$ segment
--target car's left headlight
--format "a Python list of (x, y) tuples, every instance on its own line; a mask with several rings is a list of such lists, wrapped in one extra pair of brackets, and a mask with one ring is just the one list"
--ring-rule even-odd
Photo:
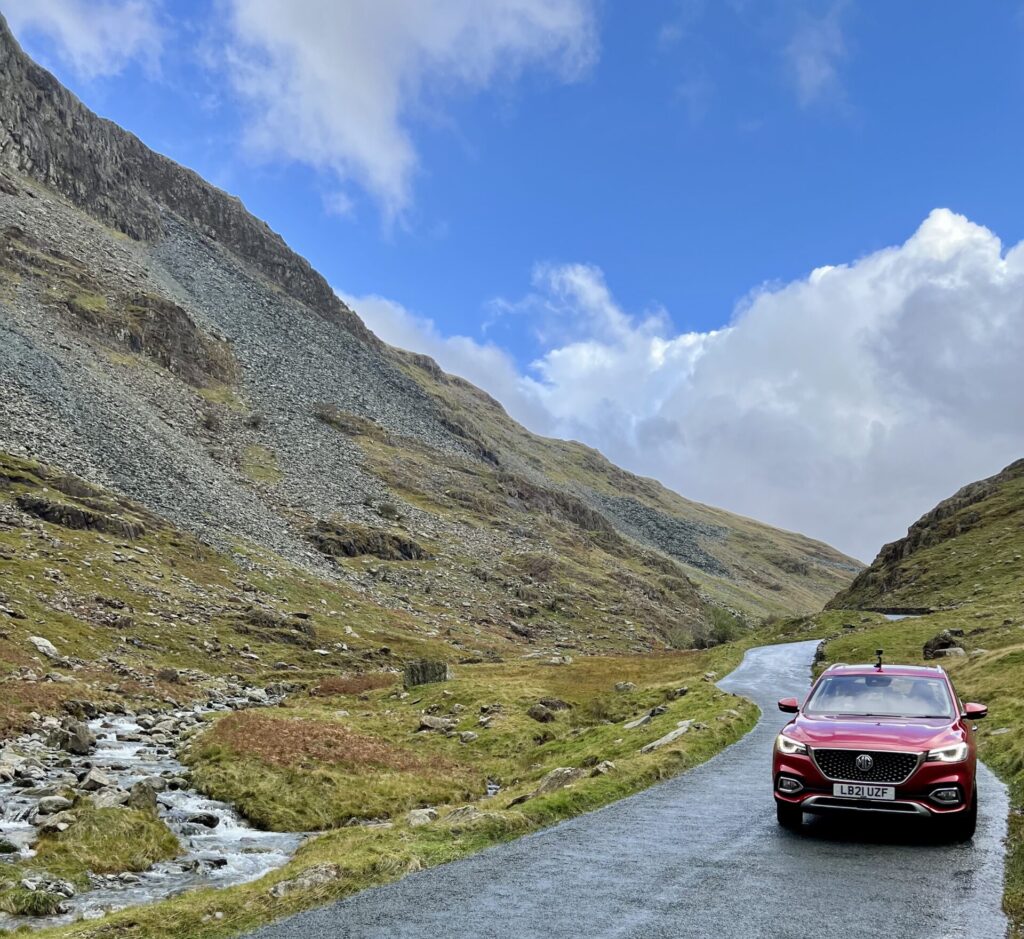
[(805, 745), (783, 734), (779, 734), (776, 741), (776, 746), (779, 752), (787, 755), (802, 754), (807, 754), (807, 749)]
[(927, 761), (933, 761), (951, 763), (961, 762), (967, 759), (969, 752), (969, 747), (966, 742), (962, 742), (946, 747), (930, 750), (927, 755)]

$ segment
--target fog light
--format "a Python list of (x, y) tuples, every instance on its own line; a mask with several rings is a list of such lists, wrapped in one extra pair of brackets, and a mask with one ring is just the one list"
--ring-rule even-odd
[(951, 788), (942, 788), (934, 790), (931, 794), (931, 799), (936, 802), (943, 805), (955, 805), (961, 803), (961, 796), (958, 788), (953, 787)]
[(780, 776), (777, 785), (778, 790), (785, 793), (796, 793), (803, 789), (803, 784), (798, 780), (790, 777)]

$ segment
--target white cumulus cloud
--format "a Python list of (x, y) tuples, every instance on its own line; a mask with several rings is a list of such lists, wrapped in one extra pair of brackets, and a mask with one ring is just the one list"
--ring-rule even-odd
[(343, 183), (368, 189), (392, 218), (408, 208), (418, 160), (409, 122), (432, 111), (448, 94), (477, 92), (502, 79), (513, 79), (527, 67), (544, 66), (566, 81), (579, 77), (598, 55), (593, 0), (347, 0), (228, 0), (230, 46), (226, 59), (231, 81), (251, 109), (250, 144), (270, 156), (301, 162), (334, 173)]
[(756, 291), (736, 311), (730, 324), (717, 332), (677, 334), (663, 311), (633, 316), (617, 304), (599, 269), (585, 265), (539, 266), (528, 296), (503, 308), (529, 317), (546, 344), (540, 357), (524, 370), (496, 345), (443, 336), (435, 326), (380, 298), (346, 298), (387, 341), (426, 352), (492, 393), (533, 430), (582, 439), (634, 471), (655, 476), (684, 495), (817, 536), (868, 561), (883, 542), (901, 536), (910, 522), (958, 487), (1024, 455), (1024, 243), (1005, 250), (996, 234), (946, 209), (935, 210), (906, 242), (846, 264), (816, 269), (802, 280)]
[(23, 42), (37, 36), (44, 36), (53, 43), (57, 54), (79, 75), (88, 79), (117, 74), (137, 58), (152, 68), (156, 65), (161, 51), (162, 33), (157, 17), (157, 5), (149, 0), (12, 0), (4, 5), (3, 11), (11, 28)]

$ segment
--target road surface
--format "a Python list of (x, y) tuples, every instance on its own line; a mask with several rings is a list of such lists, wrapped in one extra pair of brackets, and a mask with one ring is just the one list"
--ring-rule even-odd
[(1002, 939), (1008, 927), (1000, 909), (1007, 796), (1004, 787), (983, 767), (981, 771), (981, 814), (977, 836), (971, 844), (947, 844), (902, 820), (858, 821), (812, 820), (799, 836), (777, 828), (769, 778), (769, 757), (774, 735), (784, 722), (775, 705), (780, 696), (800, 695), (808, 685), (814, 641), (753, 649), (720, 686), (753, 699), (764, 712), (756, 728), (741, 741), (698, 768), (610, 806), (464, 860), (410, 875), (398, 882), (293, 917), (253, 933), (252, 939), (325, 939), (329, 937), (444, 939), (525, 939), (529, 937), (709, 937), (731, 939), (886, 936), (901, 939)]

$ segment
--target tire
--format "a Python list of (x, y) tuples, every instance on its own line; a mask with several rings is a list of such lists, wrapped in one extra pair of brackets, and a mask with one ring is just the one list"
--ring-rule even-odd
[(803, 820), (803, 812), (801, 808), (776, 799), (777, 818), (778, 824), (783, 828), (787, 830), (796, 832), (802, 828)]
[(951, 839), (957, 842), (963, 842), (970, 841), (976, 832), (978, 811), (978, 796), (976, 790), (970, 808), (963, 812), (959, 813), (949, 822)]

